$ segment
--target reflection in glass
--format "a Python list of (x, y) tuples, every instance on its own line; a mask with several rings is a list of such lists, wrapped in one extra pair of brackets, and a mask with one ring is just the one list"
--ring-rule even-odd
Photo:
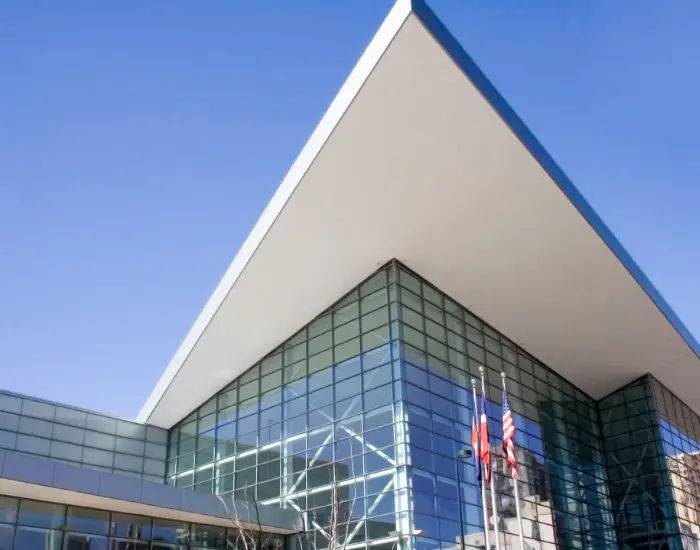
[(108, 550), (108, 538), (99, 536), (86, 534), (66, 533), (64, 543), (64, 550)]
[(50, 528), (63, 527), (65, 519), (65, 506), (51, 503), (28, 500), (20, 500), (18, 519), (18, 524), (28, 526)]
[(151, 519), (147, 517), (113, 513), (111, 521), (111, 535), (122, 538), (145, 540), (151, 540)]
[(12, 550), (14, 537), (14, 526), (0, 523), (0, 550)]
[[(521, 466), (520, 488), (528, 547), (548, 550), (556, 545), (608, 549), (614, 544), (615, 534), (596, 402), (398, 262), (391, 262), (345, 295), (340, 300), (227, 387), (215, 399), (218, 417), (217, 454), (210, 458), (217, 480), (209, 489), (301, 511), (308, 536), (322, 545), (335, 483), (340, 493), (353, 489), (353, 511), (347, 544), (363, 545), (422, 528), (423, 536), (415, 541), (417, 546), (453, 548), (460, 539), (473, 546), (483, 545), (481, 502), (473, 466), (455, 461), (456, 452), (469, 444), (472, 413), (470, 380), (481, 363), (488, 367), (488, 412), (496, 457), (496, 487), (507, 545), (515, 545), (516, 527), (512, 482), (503, 475), (499, 446), (500, 404), (500, 371), (506, 370), (514, 388), (511, 403), (518, 431), (517, 456)], [(185, 427), (216, 412), (207, 404), (170, 431), (170, 449), (188, 448), (194, 434)], [(170, 475), (171, 484), (200, 489), (185, 453), (181, 452)], [(261, 395), (280, 388), (281, 404)], [(263, 459), (256, 446), (274, 455)]]
[(29, 527), (18, 526), (16, 529), (15, 542), (15, 549), (61, 550), (63, 538), (63, 531), (41, 529)]
[(109, 531), (109, 513), (102, 511), (92, 509), (69, 507), (66, 522), (66, 527), (70, 530), (86, 533), (91, 533), (103, 535), (107, 535)]
[[(236, 530), (216, 526), (188, 523), (84, 508), (68, 507), (67, 513), (60, 513), (61, 507), (50, 503), (3, 497), (3, 507), (12, 510), (17, 504), (21, 513), (17, 515), (5, 514), (3, 519), (12, 519), (12, 523), (0, 523), (0, 550), (165, 550), (225, 549), (227, 540), (233, 543), (239, 538)], [(257, 540), (262, 541), (255, 547), (259, 550), (282, 550), (285, 540), (283, 536), (263, 532), (261, 537), (256, 533)], [(17, 524), (14, 520), (54, 525), (52, 529)], [(350, 494), (346, 491), (340, 491), (346, 501)], [(346, 510), (347, 503), (340, 505)], [(246, 550), (243, 544), (240, 550)]]

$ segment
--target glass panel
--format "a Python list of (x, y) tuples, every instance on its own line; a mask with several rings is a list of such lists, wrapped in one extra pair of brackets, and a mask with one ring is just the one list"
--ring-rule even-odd
[(119, 540), (113, 539), (110, 546), (110, 550), (149, 550), (150, 546), (148, 542), (141, 542), (126, 540)]
[(136, 440), (118, 437), (116, 440), (116, 444), (115, 449), (120, 452), (139, 455), (143, 455), (145, 451), (145, 445), (143, 441), (138, 441)]
[(203, 548), (209, 548), (216, 549), (225, 548), (226, 537), (225, 536), (225, 529), (221, 527), (205, 526), (206, 525), (192, 524), (192, 543), (197, 546)]
[(113, 454), (107, 451), (102, 450), (85, 448), (83, 451), (83, 462), (89, 464), (106, 467), (111, 467), (113, 463)]
[(153, 526), (152, 537), (153, 541), (159, 541), (176, 544), (185, 544), (189, 543), (190, 537), (190, 528), (188, 523), (159, 519), (153, 519)]
[(50, 456), (53, 457), (65, 460), (80, 462), (83, 455), (83, 447), (73, 444), (56, 441), (52, 441), (50, 448)]
[(89, 431), (85, 432), (85, 444), (92, 447), (96, 447), (104, 449), (110, 450), (114, 449), (115, 443), (115, 437), (110, 435)]
[(117, 429), (117, 420), (115, 419), (93, 414), (87, 414), (87, 426), (89, 429), (116, 435)]
[(109, 534), (109, 515), (107, 512), (91, 509), (69, 507), (67, 515), (66, 526), (68, 529), (85, 533), (89, 533), (103, 535)]
[(55, 405), (24, 398), (22, 404), (22, 414), (25, 415), (48, 420), (53, 420), (55, 413)]
[(29, 435), (19, 434), (16, 441), (16, 449), (23, 452), (35, 454), (48, 455), (50, 447), (50, 440)]
[(108, 550), (108, 538), (99, 536), (86, 534), (66, 533), (64, 541), (64, 550)]
[(113, 513), (111, 524), (111, 535), (117, 537), (144, 540), (151, 540), (151, 519), (147, 517)]
[(4, 496), (0, 496), (0, 523), (14, 523), (17, 517), (18, 499)]
[(55, 550), (61, 550), (63, 538), (63, 533), (60, 531), (18, 526), (16, 529), (15, 540), (15, 549)]
[(52, 528), (62, 527), (65, 522), (65, 506), (43, 502), (27, 500), (22, 499), (20, 503), (18, 519), (18, 523), (21, 525), (37, 527)]
[(72, 443), (79, 444), (83, 444), (85, 436), (85, 430), (70, 426), (65, 426), (57, 424), (53, 426), (53, 438)]
[(14, 530), (14, 526), (0, 523), (0, 550), (13, 550)]

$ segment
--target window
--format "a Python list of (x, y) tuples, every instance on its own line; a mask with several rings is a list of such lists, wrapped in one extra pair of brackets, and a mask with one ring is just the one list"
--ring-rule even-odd
[(49, 528), (54, 528), (63, 527), (65, 520), (65, 506), (51, 503), (27, 500), (22, 499), (20, 503), (18, 519), (18, 524), (26, 526)]
[(67, 512), (66, 527), (70, 530), (100, 535), (107, 535), (109, 532), (109, 513), (102, 511), (92, 509), (69, 507)]

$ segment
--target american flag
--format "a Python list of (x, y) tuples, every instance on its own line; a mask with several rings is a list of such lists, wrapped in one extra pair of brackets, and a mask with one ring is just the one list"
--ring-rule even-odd
[(489, 439), (488, 428), (488, 421), (486, 413), (485, 400), (483, 393), (482, 392), (481, 397), (480, 433), (480, 457), (484, 467), (484, 477), (487, 483), (490, 482), (491, 476), (491, 459)]
[(514, 448), (514, 438), (516, 433), (513, 416), (509, 406), (507, 394), (504, 388), (503, 397), (503, 418), (502, 422), (503, 426), (503, 448), (506, 458), (508, 466), (512, 469), (512, 477), (515, 479), (519, 479), (519, 475), (517, 467), (517, 463)]

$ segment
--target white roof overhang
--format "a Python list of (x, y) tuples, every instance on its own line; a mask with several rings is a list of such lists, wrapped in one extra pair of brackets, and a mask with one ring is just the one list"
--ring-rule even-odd
[(288, 173), (141, 410), (138, 420), (169, 428), (296, 331), (372, 271), (393, 257), (400, 260), (597, 399), (642, 374), (651, 373), (700, 413), (700, 346), (561, 170), (431, 11), (420, 1), (399, 0), (389, 14)]

